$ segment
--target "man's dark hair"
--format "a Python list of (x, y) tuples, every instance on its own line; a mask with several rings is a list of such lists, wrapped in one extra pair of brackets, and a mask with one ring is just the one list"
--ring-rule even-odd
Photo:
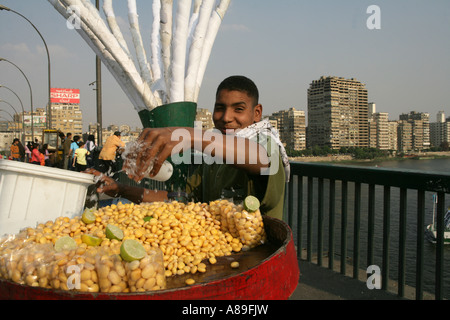
[(238, 91), (247, 93), (248, 96), (254, 100), (254, 106), (258, 105), (259, 101), (259, 92), (257, 87), (253, 81), (248, 78), (244, 76), (231, 76), (222, 81), (217, 90), (216, 95), (217, 96), (221, 90)]

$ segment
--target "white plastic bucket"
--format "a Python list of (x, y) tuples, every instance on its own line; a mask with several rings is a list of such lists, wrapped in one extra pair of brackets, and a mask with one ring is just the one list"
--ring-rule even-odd
[(88, 186), (94, 183), (94, 176), (83, 173), (8, 160), (0, 160), (0, 236), (7, 234), (14, 234), (26, 227), (35, 227), (37, 223), (53, 220), (60, 216), (72, 217), (81, 214), (83, 210)]

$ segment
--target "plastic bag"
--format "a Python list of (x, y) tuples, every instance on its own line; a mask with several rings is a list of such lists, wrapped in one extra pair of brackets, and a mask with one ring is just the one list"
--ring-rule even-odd
[(107, 251), (106, 253), (97, 255), (96, 265), (96, 269), (98, 276), (98, 280), (100, 292), (107, 293), (114, 293), (129, 292), (126, 270), (125, 271), (124, 263), (120, 257), (120, 256), (115, 254), (111, 255)]
[(162, 251), (157, 248), (148, 249), (146, 255), (143, 259), (125, 263), (125, 268), (128, 279), (128, 284), (131, 292), (141, 292), (157, 290), (161, 290), (166, 288), (166, 284), (165, 271)]
[(263, 222), (262, 216), (259, 209), (254, 212), (248, 212), (245, 210), (240, 211), (236, 211), (234, 215), (236, 227), (238, 231), (240, 239), (245, 248), (252, 248), (259, 245), (264, 243), (266, 240), (266, 235)]

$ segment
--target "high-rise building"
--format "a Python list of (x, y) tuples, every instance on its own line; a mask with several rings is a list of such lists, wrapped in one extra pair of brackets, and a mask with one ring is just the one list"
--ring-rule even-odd
[(73, 135), (82, 135), (83, 129), (82, 116), (82, 112), (78, 104), (52, 104), (52, 124), (53, 128), (60, 130), (65, 133), (69, 132)]
[(69, 132), (73, 135), (82, 135), (83, 130), (82, 119), (82, 112), (80, 108), (80, 89), (51, 88), (51, 120), (52, 128), (60, 130), (65, 133)]
[(305, 111), (296, 110), (295, 108), (291, 108), (288, 110), (283, 110), (272, 114), (269, 118), (270, 122), (276, 120), (276, 127), (279, 131), (280, 139), (288, 150), (293, 150), (298, 151), (306, 149), (306, 130)]
[(399, 116), (398, 135), (398, 150), (403, 151), (419, 151), (430, 148), (430, 135), (429, 114), (425, 113), (412, 111), (408, 114), (402, 114)]
[(314, 80), (310, 85), (308, 92), (308, 146), (328, 146), (334, 149), (338, 149), (342, 147), (369, 147), (368, 102), (368, 92), (364, 84), (353, 78), (347, 79), (340, 77), (322, 77), (318, 80)]
[(376, 108), (374, 103), (369, 103), (369, 147), (378, 149), (383, 150), (397, 150), (397, 125), (398, 125), (396, 121), (389, 121), (389, 114), (385, 112), (376, 112)]
[(446, 119), (444, 111), (440, 111), (437, 115), (437, 122), (430, 123), (430, 142), (432, 146), (437, 147), (441, 147), (443, 143), (450, 143), (450, 118)]

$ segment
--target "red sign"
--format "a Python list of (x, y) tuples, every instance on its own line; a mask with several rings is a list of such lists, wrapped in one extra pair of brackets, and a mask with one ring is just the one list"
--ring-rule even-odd
[(80, 90), (78, 89), (73, 89), (55, 88), (51, 88), (51, 103), (60, 103), (79, 104), (80, 102)]

